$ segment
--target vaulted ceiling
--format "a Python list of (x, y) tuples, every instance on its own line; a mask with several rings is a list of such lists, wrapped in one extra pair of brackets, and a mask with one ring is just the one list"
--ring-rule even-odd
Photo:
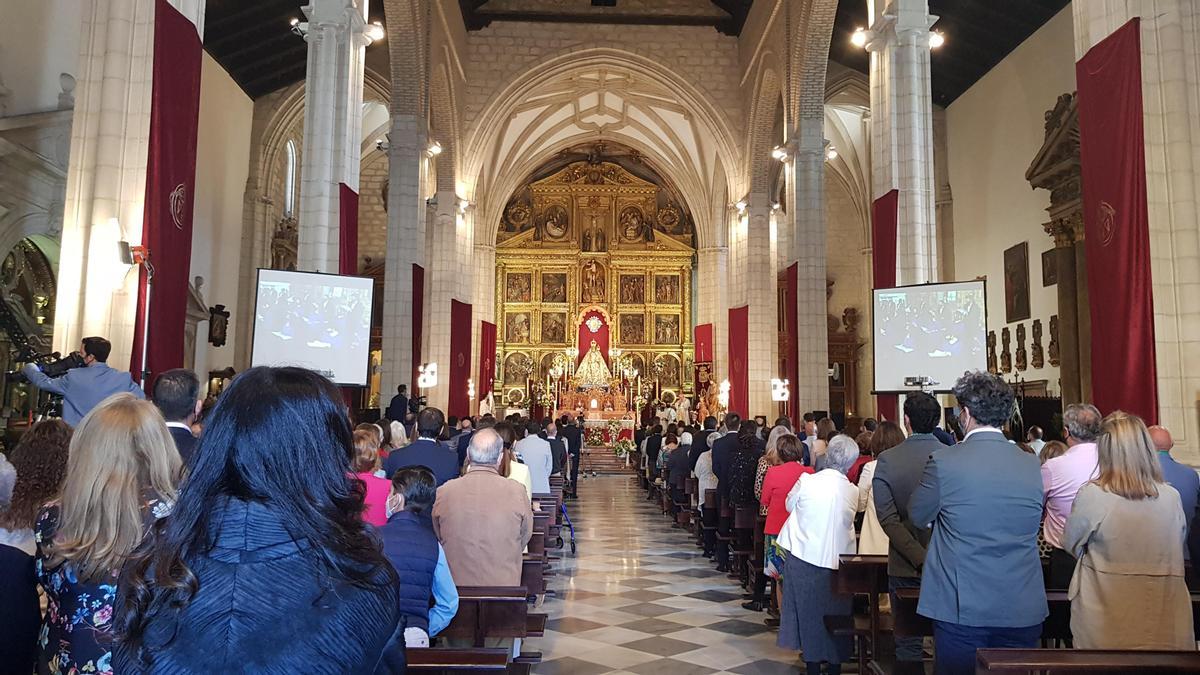
[[(1064, 0), (929, 0), (930, 12), (941, 17), (934, 28), (946, 34), (946, 44), (932, 55), (933, 99), (936, 104), (947, 106), (1068, 3)], [(207, 0), (205, 47), (253, 99), (305, 78), (307, 44), (290, 30), (289, 21), (301, 17), (303, 0)], [(520, 21), (622, 25), (708, 26), (725, 34), (739, 35), (754, 0), (688, 0), (670, 3), (665, 10), (650, 0), (458, 0), (468, 30), (480, 30), (495, 22)], [(869, 61), (867, 53), (849, 42), (856, 27), (867, 27), (866, 0), (839, 0), (829, 58), (866, 74)], [(371, 20), (386, 21), (381, 0), (371, 2)], [(376, 50), (384, 57), (382, 44), (368, 49), (368, 62)]]

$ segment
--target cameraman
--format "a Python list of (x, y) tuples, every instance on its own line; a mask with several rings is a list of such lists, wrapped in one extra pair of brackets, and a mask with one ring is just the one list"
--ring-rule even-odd
[(103, 337), (87, 337), (82, 340), (80, 354), (86, 367), (73, 368), (61, 376), (52, 379), (43, 373), (37, 364), (31, 363), (25, 365), (22, 372), (39, 390), (63, 395), (63, 420), (72, 427), (76, 426), (89, 411), (106, 398), (114, 394), (127, 392), (144, 399), (144, 392), (132, 379), (129, 373), (114, 370), (105, 363), (111, 351), (111, 343)]

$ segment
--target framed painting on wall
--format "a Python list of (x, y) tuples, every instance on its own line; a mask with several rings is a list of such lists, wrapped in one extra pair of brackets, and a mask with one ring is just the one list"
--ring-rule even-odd
[(1031, 315), (1030, 306), (1030, 293), (1028, 255), (1028, 242), (1022, 242), (1004, 251), (1003, 258), (1003, 272), (1005, 296), (1006, 324), (1029, 319)]
[(505, 341), (508, 343), (528, 343), (530, 336), (530, 316), (528, 312), (517, 312), (515, 313), (508, 313), (505, 318)]
[(566, 314), (559, 312), (544, 312), (541, 316), (542, 320), (541, 325), (541, 343), (565, 343), (566, 339)]
[(527, 272), (523, 273), (510, 273), (506, 275), (505, 293), (504, 297), (506, 302), (529, 303), (532, 299), (532, 275)]
[(620, 274), (619, 291), (619, 299), (622, 304), (643, 304), (645, 296), (645, 277), (642, 275), (632, 275)]
[(629, 345), (634, 344), (645, 344), (645, 317), (640, 314), (622, 314), (619, 320), (619, 336), (621, 344)]
[(564, 273), (542, 273), (541, 301), (547, 303), (563, 303), (567, 302), (567, 275)]
[(679, 276), (675, 275), (655, 275), (655, 302), (661, 304), (678, 304), (680, 300)]
[(1042, 268), (1042, 283), (1043, 287), (1055, 286), (1058, 282), (1057, 258), (1056, 249), (1053, 248), (1043, 252), (1041, 256)]

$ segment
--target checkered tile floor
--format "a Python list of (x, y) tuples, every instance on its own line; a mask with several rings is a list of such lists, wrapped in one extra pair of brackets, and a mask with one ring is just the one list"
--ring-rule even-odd
[(659, 675), (699, 675), (711, 673), (761, 674), (796, 673), (804, 669), (797, 653), (775, 647), (776, 633), (762, 625), (766, 614), (741, 609), (742, 589), (713, 568), (684, 530), (674, 529), (628, 475), (580, 479), (580, 500), (567, 502), (569, 515), (575, 524), (578, 550), (574, 558), (564, 546), (548, 586), (558, 594), (547, 598), (542, 609), (549, 617), (544, 638), (528, 640), (524, 650), (541, 650), (544, 662), (534, 667), (534, 673), (584, 675), (607, 673), (635, 673)]

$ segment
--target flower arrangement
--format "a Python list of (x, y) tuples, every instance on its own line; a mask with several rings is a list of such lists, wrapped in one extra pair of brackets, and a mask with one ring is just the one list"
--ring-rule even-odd
[(634, 443), (629, 439), (621, 439), (616, 442), (613, 447), (614, 452), (618, 458), (627, 458), (634, 449)]
[(621, 421), (616, 419), (607, 421), (608, 438), (614, 440), (620, 437), (621, 426)]
[(589, 447), (604, 447), (607, 443), (604, 431), (601, 427), (590, 427), (585, 430), (585, 445)]

